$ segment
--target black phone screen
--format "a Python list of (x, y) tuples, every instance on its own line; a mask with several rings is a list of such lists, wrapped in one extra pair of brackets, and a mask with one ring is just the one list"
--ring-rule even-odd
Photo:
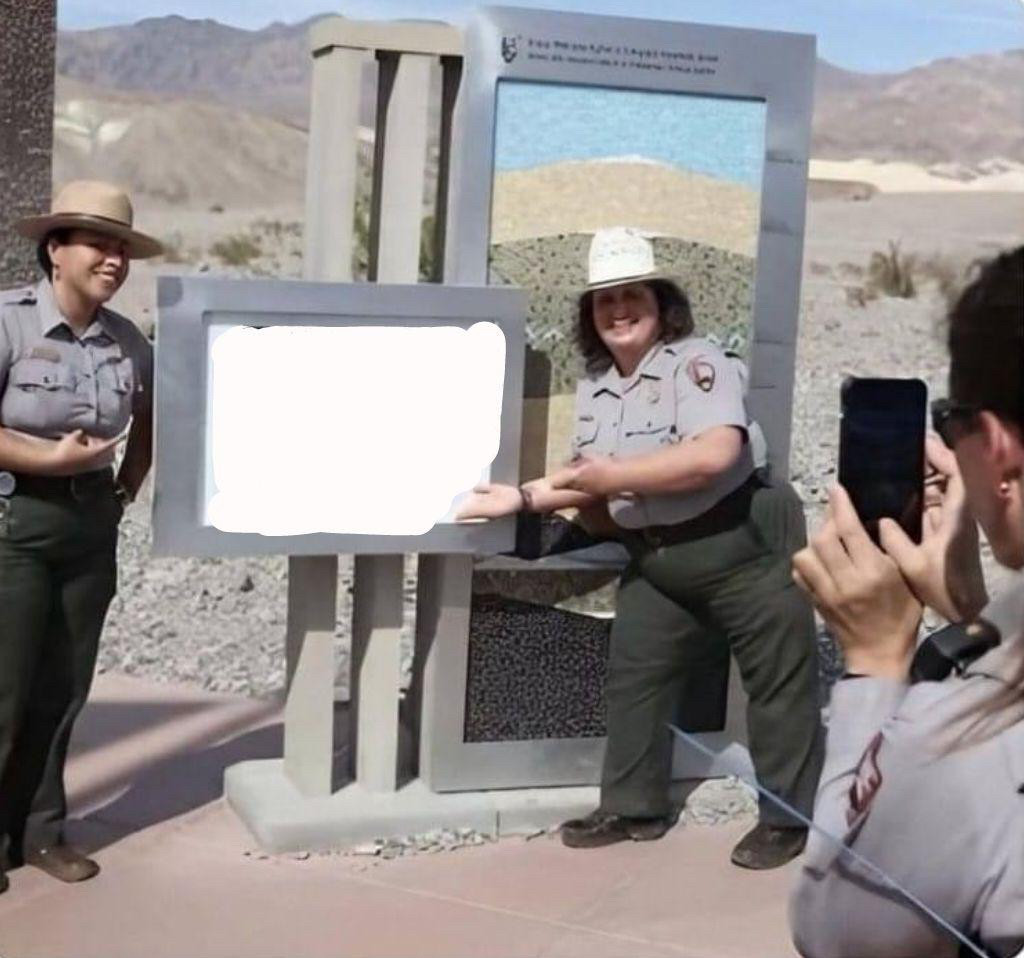
[(840, 434), (839, 481), (847, 491), (865, 528), (874, 541), (878, 542), (878, 520), (884, 517), (894, 518), (913, 541), (920, 543), (924, 487), (924, 446), (928, 389), (920, 379), (901, 379), (848, 378), (842, 386), (842, 414)]

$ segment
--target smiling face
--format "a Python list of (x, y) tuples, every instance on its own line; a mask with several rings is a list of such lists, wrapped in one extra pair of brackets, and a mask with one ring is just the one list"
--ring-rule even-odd
[(593, 291), (593, 320), (595, 331), (611, 354), (621, 374), (629, 375), (661, 335), (658, 302), (654, 292), (646, 282), (634, 282)]
[(109, 300), (121, 286), (128, 274), (129, 261), (125, 242), (118, 238), (87, 229), (72, 229), (63, 243), (51, 238), (46, 249), (53, 264), (53, 283), (62, 286), (75, 300), (97, 306)]

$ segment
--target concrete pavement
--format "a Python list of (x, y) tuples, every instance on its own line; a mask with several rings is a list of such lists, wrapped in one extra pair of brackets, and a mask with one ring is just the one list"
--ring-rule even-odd
[(370, 958), (423, 958), (461, 956), (468, 958), (614, 958), (792, 958), (784, 907), (797, 864), (769, 873), (747, 873), (728, 864), (728, 852), (750, 823), (677, 827), (662, 841), (583, 851), (566, 850), (555, 837), (509, 838), (480, 846), (386, 860), (353, 855), (264, 856), (220, 796), (223, 767), (240, 760), (281, 754), (280, 710), (276, 704), (151, 683), (117, 675), (100, 676), (76, 734), (68, 775), (73, 810), (70, 837), (95, 853), (104, 870), (94, 881), (66, 886), (29, 867), (10, 872), (11, 890), (0, 898), (0, 953), (7, 958)]

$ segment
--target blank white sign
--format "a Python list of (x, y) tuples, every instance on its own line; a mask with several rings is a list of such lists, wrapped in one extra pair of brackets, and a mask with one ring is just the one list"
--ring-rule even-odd
[(419, 535), (452, 518), (457, 501), (487, 475), (498, 450), (506, 348), (504, 334), (494, 322), (479, 322), (467, 329), (452, 326), (234, 327), (211, 329), (207, 445), (206, 522), (223, 531), (279, 536), (322, 532), (376, 535)]

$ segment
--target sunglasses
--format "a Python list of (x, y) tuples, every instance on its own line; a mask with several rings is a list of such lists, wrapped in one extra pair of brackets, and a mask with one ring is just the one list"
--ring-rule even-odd
[(934, 430), (948, 448), (954, 449), (956, 443), (972, 430), (975, 418), (980, 411), (980, 407), (968, 404), (958, 403), (950, 399), (938, 399), (931, 403), (932, 424)]

